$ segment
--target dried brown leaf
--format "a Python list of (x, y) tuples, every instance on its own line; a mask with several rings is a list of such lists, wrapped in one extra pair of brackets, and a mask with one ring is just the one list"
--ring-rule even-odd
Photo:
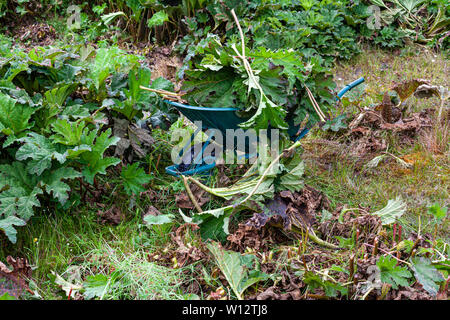
[(121, 210), (117, 206), (113, 205), (112, 207), (105, 211), (101, 210), (98, 210), (97, 214), (98, 218), (98, 222), (102, 224), (106, 224), (117, 225), (121, 223), (124, 219), (124, 215)]
[(430, 84), (429, 80), (423, 79), (412, 79), (414, 80), (407, 81), (397, 84), (390, 89), (396, 91), (399, 96), (401, 101), (405, 100), (414, 93), (419, 86), (425, 84), (429, 85)]
[[(192, 184), (190, 187), (191, 191), (200, 207), (204, 205), (206, 203), (210, 201), (211, 197), (209, 193), (199, 187), (195, 184)], [(184, 209), (194, 209), (195, 207), (191, 200), (190, 199), (186, 191), (181, 192), (175, 195), (176, 201), (178, 207)]]

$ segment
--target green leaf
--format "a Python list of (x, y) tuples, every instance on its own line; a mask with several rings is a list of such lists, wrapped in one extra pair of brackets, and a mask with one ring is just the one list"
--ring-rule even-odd
[(349, 273), (350, 273), (348, 269), (344, 268), (341, 266), (333, 264), (330, 268), (330, 270), (339, 272), (343, 272), (345, 274), (349, 275)]
[(200, 63), (201, 66), (207, 69), (209, 69), (213, 71), (218, 71), (223, 68), (219, 59), (217, 59), (214, 55), (210, 54), (206, 54), (205, 56)]
[(0, 231), (1, 229), (12, 243), (16, 243), (17, 239), (17, 232), (14, 227), (15, 226), (22, 226), (27, 225), (25, 221), (14, 216), (9, 216), (5, 219), (1, 219), (0, 217)]
[(43, 193), (39, 181), (35, 175), (31, 175), (28, 173), (24, 164), (20, 162), (13, 162), (13, 165), (0, 165), (0, 218), (2, 215), (6, 218), (16, 216), (27, 221), (34, 213), (34, 207), (39, 207), (40, 203), (37, 198), (38, 195)]
[(22, 161), (30, 158), (32, 159), (28, 164), (27, 168), (30, 174), (34, 174), (41, 175), (43, 171), (50, 168), (52, 164), (52, 160), (55, 159), (61, 164), (65, 162), (66, 158), (65, 154), (58, 152), (50, 139), (47, 138), (34, 132), (30, 132), (27, 137), (18, 140), (25, 143), (17, 150), (16, 155), (16, 159)]
[(148, 27), (151, 28), (155, 26), (160, 26), (164, 24), (164, 22), (169, 21), (169, 17), (167, 13), (164, 11), (159, 11), (152, 15), (152, 16), (147, 22)]
[(120, 164), (120, 159), (109, 157), (103, 158), (104, 151), (110, 147), (117, 144), (120, 138), (111, 136), (111, 128), (105, 131), (99, 135), (97, 135), (98, 130), (94, 130), (89, 132), (88, 128), (85, 128), (81, 139), (81, 144), (91, 147), (91, 151), (86, 151), (80, 154), (80, 160), (85, 166), (82, 172), (88, 183), (92, 184), (96, 174), (106, 174), (106, 169), (110, 166)]
[(307, 285), (313, 289), (319, 288), (323, 288), (325, 291), (325, 295), (331, 297), (337, 297), (338, 293), (340, 293), (343, 295), (347, 295), (348, 291), (346, 287), (328, 280), (324, 280), (318, 275), (312, 272), (308, 271), (303, 275), (303, 280)]
[(163, 214), (161, 215), (155, 216), (151, 215), (147, 215), (144, 217), (144, 221), (146, 225), (150, 226), (151, 225), (159, 225), (171, 223), (173, 222), (173, 218), (176, 217), (172, 214)]
[(382, 209), (371, 214), (379, 216), (381, 219), (382, 225), (388, 225), (392, 223), (393, 223), (405, 213), (407, 207), (405, 202), (399, 197), (398, 197), (394, 200), (389, 200), (387, 206)]
[(342, 129), (346, 129), (347, 128), (347, 124), (343, 121), (346, 119), (346, 115), (344, 114), (343, 114), (331, 120), (327, 120), (327, 121), (322, 128), (324, 131), (332, 129), (330, 130), (336, 132), (337, 132)]
[(81, 154), (88, 151), (92, 151), (92, 148), (86, 145), (79, 145), (81, 146), (77, 146), (71, 149), (67, 149), (66, 152), (67, 159), (78, 159)]
[(192, 217), (188, 217), (184, 215), (180, 208), (179, 211), (183, 218), (185, 222), (192, 223), (196, 224), (200, 226), (200, 231), (202, 239), (206, 239), (225, 240), (229, 232), (228, 228), (230, 216), (233, 211), (233, 206), (229, 206), (205, 211), (199, 213), (195, 213)]
[(109, 289), (110, 289), (114, 283), (114, 279), (102, 274), (98, 274), (93, 276), (88, 276), (83, 284), (84, 290), (84, 296), (86, 299), (101, 298), (106, 294), (107, 294)]
[(103, 22), (105, 25), (109, 25), (115, 18), (122, 16), (126, 17), (126, 14), (124, 12), (120, 11), (119, 12), (109, 13), (111, 14), (102, 15), (101, 18)]
[(141, 89), (140, 86), (148, 87), (151, 80), (151, 70), (146, 67), (135, 67), (130, 70), (128, 76), (128, 89), (123, 90), (122, 94), (126, 94), (126, 100), (112, 99), (113, 105), (112, 109), (126, 116), (129, 121), (132, 121), (134, 117), (139, 115), (140, 110), (150, 108), (148, 107), (154, 103), (151, 99), (157, 97), (155, 93), (146, 91)]
[(174, 87), (174, 84), (170, 81), (162, 77), (159, 77), (152, 81), (150, 88), (154, 89), (161, 90), (173, 91)]
[(238, 125), (244, 129), (248, 129), (252, 128), (256, 130), (262, 129), (266, 129), (270, 123), (271, 128), (288, 129), (288, 126), (284, 120), (286, 114), (286, 110), (282, 106), (278, 106), (270, 100), (263, 94), (260, 101), (258, 108), (254, 115), (248, 120)]
[(275, 104), (280, 105), (286, 105), (288, 101), (288, 95), (286, 94), (287, 88), (286, 82), (280, 75), (280, 68), (275, 68), (268, 70), (264, 70), (258, 73), (259, 83), (263, 91)]
[(82, 134), (85, 127), (85, 122), (70, 122), (64, 119), (58, 119), (52, 124), (52, 128), (55, 134), (51, 136), (54, 142), (70, 146), (76, 146), (80, 144)]
[(106, 84), (105, 82), (109, 75), (115, 70), (123, 63), (131, 68), (135, 65), (132, 61), (128, 61), (128, 56), (125, 56), (123, 51), (114, 46), (110, 48), (101, 48), (97, 50), (94, 62), (89, 65), (89, 72), (88, 76), (92, 81), (92, 87), (96, 89), (97, 93), (102, 90), (106, 90)]
[(409, 284), (408, 279), (412, 277), (412, 275), (407, 269), (402, 267), (396, 266), (397, 260), (388, 256), (384, 257), (385, 256), (380, 256), (380, 257), (376, 264), (380, 271), (380, 280), (384, 283), (391, 284), (393, 289), (398, 289), (398, 286), (408, 286)]
[(205, 107), (236, 107), (236, 96), (234, 84), (235, 80), (235, 75), (231, 68), (224, 68), (219, 72), (196, 70), (186, 71), (186, 76), (188, 76), (188, 80), (183, 83), (183, 90), (187, 91), (185, 96), (188, 100), (190, 104)]
[(82, 176), (81, 173), (70, 167), (62, 167), (49, 173), (44, 175), (43, 179), (46, 190), (47, 193), (51, 194), (58, 199), (61, 204), (64, 205), (68, 198), (68, 193), (71, 189), (70, 186), (63, 182), (62, 180), (74, 179)]
[(234, 292), (239, 300), (244, 299), (243, 295), (246, 289), (257, 282), (264, 281), (270, 278), (270, 276), (259, 271), (254, 270), (249, 273), (249, 269), (253, 269), (253, 262), (255, 261), (256, 257), (252, 255), (243, 256), (239, 253), (222, 249), (219, 244), (210, 243), (206, 245), (213, 255), (218, 266), (227, 280), (231, 288)]
[(355, 243), (354, 239), (351, 237), (352, 238), (347, 238), (339, 236), (335, 236), (336, 238), (339, 242), (339, 247), (343, 248), (347, 248), (352, 249), (354, 247)]
[(322, 209), (321, 215), (321, 219), (320, 222), (323, 223), (330, 220), (333, 216), (333, 214), (327, 210), (326, 209)]
[(446, 217), (447, 213), (447, 207), (439, 207), (441, 206), (437, 203), (434, 204), (428, 208), (428, 213), (432, 214), (437, 220), (442, 220)]
[(29, 192), (38, 184), (38, 178), (34, 175), (30, 175), (27, 171), (24, 163), (18, 161), (14, 161), (11, 165), (0, 165), (0, 190), (5, 186), (13, 187), (22, 188)]
[(40, 207), (40, 203), (38, 199), (37, 200), (37, 195), (42, 194), (42, 190), (38, 187), (37, 187), (29, 194), (24, 194), (19, 197), (17, 197), (17, 211), (16, 215), (26, 220), (30, 219), (34, 214), (34, 207)]
[(65, 107), (61, 113), (58, 115), (63, 119), (70, 119), (68, 118), (79, 119), (86, 118), (90, 116), (89, 109), (81, 105), (77, 104), (73, 105), (70, 105)]
[(14, 134), (18, 134), (31, 127), (32, 126), (29, 122), (31, 117), (31, 115), (38, 109), (29, 107), (28, 105), (16, 104), (16, 100), (15, 100), (4, 94), (0, 92), (0, 131), (7, 135)]
[(417, 280), (423, 287), (428, 293), (434, 296), (436, 295), (439, 289), (439, 285), (437, 283), (441, 282), (445, 280), (441, 273), (432, 265), (430, 260), (426, 258), (422, 257), (416, 257), (411, 259), (412, 267), (415, 276)]
[(277, 189), (282, 190), (298, 191), (302, 189), (304, 185), (303, 179), (304, 169), (304, 165), (303, 161), (300, 161), (296, 166), (291, 169), (287, 169), (288, 173), (285, 174), (280, 177), (279, 185), (277, 185)]
[(151, 70), (146, 67), (137, 68), (131, 69), (128, 76), (128, 80), (129, 90), (125, 90), (126, 95), (131, 99), (133, 103), (139, 102), (141, 97), (144, 97), (149, 94), (148, 91), (143, 91), (145, 90), (140, 89), (140, 86), (148, 86), (151, 80)]
[(79, 84), (68, 84), (70, 85), (65, 85), (53, 88), (53, 89), (46, 91), (44, 95), (46, 99), (46, 102), (51, 105), (55, 105), (61, 108), (64, 104), (67, 98), (70, 94), (74, 92), (78, 85)]
[(146, 174), (143, 168), (138, 167), (138, 163), (135, 163), (122, 168), (121, 176), (123, 181), (123, 185), (125, 190), (128, 195), (134, 194), (138, 194), (146, 190), (142, 185), (147, 184), (150, 180), (150, 176)]
[(250, 55), (254, 60), (251, 65), (253, 69), (258, 70), (267, 70), (271, 68), (271, 64), (277, 66), (281, 66), (282, 70), (281, 74), (285, 76), (288, 80), (291, 88), (292, 88), (297, 79), (304, 79), (305, 77), (303, 73), (304, 69), (304, 66), (300, 58), (294, 50), (280, 50), (274, 51), (268, 50), (263, 47), (259, 47), (254, 51)]
[[(448, 275), (450, 272), (450, 260), (446, 259), (448, 260), (440, 261), (438, 262), (433, 264), (436, 268), (437, 270), (441, 270), (446, 272)], [(450, 250), (447, 250), (448, 253)]]
[(9, 295), (8, 291), (7, 293), (6, 291), (4, 294), (0, 296), (0, 301), (13, 300), (18, 300), (13, 296)]
[(114, 166), (120, 163), (120, 159), (112, 157), (108, 157), (106, 158), (100, 158), (96, 160), (94, 165), (83, 168), (82, 173), (88, 183), (93, 184), (95, 176), (98, 174), (102, 174), (105, 175), (106, 173), (106, 169), (111, 166)]
[(26, 192), (23, 188), (13, 187), (9, 189), (0, 193), (0, 210), (4, 216), (8, 217), (11, 216), (17, 216), (27, 221), (34, 213), (33, 207), (39, 207), (40, 203), (37, 198), (37, 194), (42, 194), (42, 190), (38, 187), (34, 188), (31, 192)]

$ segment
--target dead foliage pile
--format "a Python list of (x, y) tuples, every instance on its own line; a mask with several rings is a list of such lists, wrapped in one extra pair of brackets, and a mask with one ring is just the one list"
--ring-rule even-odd
[(15, 259), (9, 255), (5, 261), (13, 268), (11, 269), (6, 265), (0, 261), (0, 296), (6, 293), (14, 297), (18, 298), (23, 295), (25, 291), (31, 292), (28, 285), (28, 282), (32, 275), (32, 271), (31, 267), (28, 262), (25, 258), (17, 258)]
[(33, 24), (22, 25), (15, 29), (16, 37), (22, 42), (28, 42), (32, 46), (47, 46), (53, 44), (53, 43), (57, 37), (56, 30), (51, 26), (45, 23), (31, 23)]

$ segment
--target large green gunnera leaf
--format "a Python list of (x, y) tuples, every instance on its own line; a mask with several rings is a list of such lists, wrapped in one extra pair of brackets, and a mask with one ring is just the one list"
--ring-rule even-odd
[(16, 243), (17, 239), (17, 230), (13, 227), (16, 226), (23, 226), (26, 224), (25, 221), (14, 216), (10, 216), (5, 219), (0, 218), (0, 230), (4, 232), (5, 234), (12, 243)]
[(256, 257), (253, 255), (242, 255), (236, 252), (224, 250), (217, 244), (210, 243), (207, 246), (210, 251), (213, 255), (219, 268), (221, 270), (238, 299), (242, 300), (245, 290), (257, 282), (270, 279), (270, 276), (260, 271), (254, 270), (254, 265)]
[(4, 94), (0, 92), (0, 131), (8, 135), (14, 134), (16, 135), (31, 127), (31, 125), (29, 122), (31, 115), (37, 110), (27, 105), (16, 104), (16, 100), (15, 100)]
[(116, 165), (120, 163), (120, 159), (112, 157), (103, 157), (104, 152), (111, 146), (116, 145), (120, 138), (111, 136), (111, 129), (109, 129), (97, 136), (98, 130), (94, 130), (88, 133), (88, 129), (86, 127), (80, 143), (91, 147), (91, 151), (85, 151), (80, 155), (81, 161), (84, 165), (82, 173), (86, 180), (91, 184), (92, 184), (96, 174), (106, 174), (106, 169), (110, 166)]
[(416, 257), (411, 260), (412, 264), (412, 268), (415, 276), (418, 281), (423, 287), (427, 292), (434, 296), (436, 295), (439, 289), (438, 283), (445, 280), (443, 276), (439, 272), (431, 263), (429, 259), (422, 257)]
[(25, 143), (16, 151), (16, 159), (22, 161), (31, 158), (32, 160), (28, 162), (27, 168), (29, 173), (34, 174), (41, 175), (44, 170), (49, 169), (52, 165), (52, 160), (55, 159), (61, 164), (66, 161), (66, 157), (64, 153), (58, 152), (55, 146), (50, 139), (47, 138), (32, 131), (28, 136), (18, 140)]

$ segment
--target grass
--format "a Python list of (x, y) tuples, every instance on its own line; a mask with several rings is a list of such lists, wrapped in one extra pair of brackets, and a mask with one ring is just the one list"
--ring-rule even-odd
[(109, 286), (106, 286), (100, 298), (107, 299), (135, 299), (140, 300), (153, 299), (183, 299), (183, 295), (179, 288), (183, 280), (184, 276), (181, 269), (173, 269), (162, 266), (147, 260), (147, 254), (144, 250), (139, 249), (129, 252), (121, 251), (119, 241), (103, 242), (102, 246), (85, 253), (82, 258), (83, 260), (81, 264), (77, 266), (85, 276), (91, 276), (104, 275), (106, 280), (110, 281)]
[[(27, 227), (20, 232), (17, 244), (0, 250), (0, 259), (4, 261), (5, 255), (20, 256), (26, 256), (35, 268), (33, 272), (33, 280), (37, 283), (39, 294), (45, 299), (61, 299), (60, 290), (51, 277), (52, 272), (64, 275), (70, 266), (78, 266), (83, 269), (83, 275), (109, 274), (106, 269), (119, 271), (122, 275), (113, 289), (104, 299), (113, 299), (121, 297), (128, 299), (179, 299), (183, 297), (181, 293), (176, 290), (178, 284), (182, 282), (184, 276), (180, 270), (173, 270), (147, 261), (145, 257), (156, 248), (160, 248), (166, 246), (170, 238), (166, 229), (156, 226), (150, 230), (142, 224), (141, 217), (138, 208), (133, 216), (128, 215), (128, 219), (115, 227), (97, 223), (95, 213), (82, 207), (80, 212), (64, 213), (57, 213), (53, 216), (36, 216)], [(101, 265), (108, 267), (102, 269)]]
[[(130, 206), (131, 198), (118, 197), (111, 194), (102, 200), (108, 207), (115, 204), (125, 213), (126, 219), (116, 227), (97, 223), (97, 208), (84, 204), (67, 212), (56, 212), (38, 215), (20, 231), (16, 245), (0, 244), (0, 261), (5, 261), (7, 255), (27, 257), (34, 267), (33, 278), (37, 285), (39, 294), (45, 299), (61, 299), (66, 298), (50, 274), (54, 272), (67, 278), (72, 267), (77, 267), (84, 277), (101, 274), (109, 278), (112, 269), (120, 275), (102, 297), (106, 299), (179, 299), (187, 297), (178, 284), (196, 280), (197, 271), (193, 265), (184, 268), (174, 269), (148, 261), (147, 257), (149, 253), (161, 251), (172, 244), (168, 228), (157, 226), (150, 229), (143, 225), (141, 216), (150, 205), (154, 205), (163, 213), (171, 213), (178, 216), (174, 194), (183, 189), (182, 183), (164, 173), (164, 167), (170, 163), (169, 158), (170, 146), (163, 143), (168, 137), (158, 131), (155, 151), (144, 160), (155, 177), (149, 186), (159, 194), (160, 202), (143, 197), (137, 200), (135, 206)], [(386, 134), (390, 152), (399, 157), (415, 157), (414, 166), (409, 170), (402, 169), (394, 159), (383, 160), (378, 167), (366, 170), (348, 159), (332, 158), (325, 166), (317, 160), (307, 159), (305, 179), (306, 183), (324, 192), (331, 201), (333, 208), (342, 203), (350, 207), (364, 207), (373, 212), (385, 206), (388, 200), (400, 195), (408, 204), (407, 214), (403, 218), (402, 223), (408, 232), (416, 231), (433, 232), (427, 207), (436, 202), (443, 206), (449, 206), (450, 169), (449, 164), (449, 135), (439, 131), (432, 138), (440, 144), (440, 152), (436, 152), (420, 137), (413, 145), (405, 145), (394, 135)], [(362, 106), (380, 101), (380, 95), (394, 82), (417, 78), (428, 78), (434, 84), (449, 86), (449, 63), (443, 56), (415, 48), (406, 48), (402, 56), (368, 48), (352, 61), (339, 63), (334, 71), (339, 88), (363, 75), (366, 80), (366, 93), (363, 97)], [(414, 112), (437, 105), (437, 99), (420, 100), (413, 98), (408, 100), (409, 112)], [(207, 283), (216, 271), (207, 264), (202, 267), (201, 276)], [(305, 149), (309, 142), (326, 137), (320, 131), (314, 131), (305, 140)], [(438, 235), (448, 242), (448, 220), (438, 229)], [(345, 108), (341, 104), (335, 115), (347, 112), (354, 114), (359, 110), (355, 105)], [(319, 158), (323, 149), (309, 146), (308, 152)], [(339, 254), (333, 254), (347, 269), (348, 257)], [(210, 209), (220, 206), (214, 199), (203, 208)], [(306, 251), (312, 250), (311, 246), (302, 243)], [(220, 283), (217, 278), (211, 284), (218, 287)], [(280, 261), (287, 262), (287, 258), (283, 256)], [(278, 269), (283, 269), (285, 265), (279, 264)], [(281, 247), (273, 250), (284, 252)], [(331, 146), (322, 146), (325, 150)]]
[[(363, 53), (346, 62), (338, 62), (335, 67), (333, 72), (335, 76), (334, 78), (339, 88), (364, 75), (367, 95), (364, 104), (379, 103), (382, 95), (386, 91), (394, 84), (408, 80), (415, 79), (429, 79), (433, 85), (441, 85), (445, 87), (450, 87), (450, 80), (448, 76), (450, 72), (450, 65), (444, 53), (436, 53), (426, 48), (415, 46), (410, 46), (393, 53), (371, 48), (365, 48)], [(421, 110), (426, 107), (438, 106), (437, 98), (427, 99), (418, 99), (411, 97), (408, 101), (409, 108), (408, 111)], [(349, 110), (342, 107), (336, 111), (338, 114), (351, 111), (356, 113), (357, 107)]]
[[(382, 162), (378, 167), (368, 170), (363, 170), (350, 161), (333, 161), (327, 170), (316, 161), (308, 161), (306, 183), (324, 191), (334, 204), (341, 203), (352, 207), (360, 205), (375, 211), (386, 205), (387, 201), (401, 195), (408, 205), (408, 212), (404, 221), (410, 225), (410, 230), (417, 229), (420, 218), (427, 220), (427, 207), (436, 202), (443, 206), (449, 206), (450, 179), (449, 150), (450, 141), (448, 133), (448, 126), (435, 124), (434, 131), (430, 133), (431, 136), (418, 137), (413, 145), (405, 144), (394, 134), (384, 133), (391, 153), (399, 157), (413, 157), (414, 164), (412, 169), (406, 170), (402, 168), (392, 159)], [(399, 55), (374, 49), (366, 49), (364, 53), (347, 62), (338, 64), (334, 71), (336, 81), (339, 88), (361, 76), (365, 76), (365, 87), (360, 107), (380, 103), (382, 94), (394, 84), (408, 80), (422, 78), (430, 80), (432, 84), (449, 87), (449, 77), (450, 67), (447, 60), (444, 56), (419, 47), (406, 47)], [(438, 98), (422, 99), (411, 97), (406, 102), (408, 106), (405, 116), (412, 112), (418, 112), (426, 108), (438, 108), (440, 104)], [(355, 105), (345, 108), (341, 105), (334, 116), (344, 112), (355, 114), (359, 110)], [(310, 141), (324, 136), (321, 131), (316, 131), (305, 139)], [(433, 144), (439, 144), (438, 153)], [(448, 238), (449, 234), (446, 230), (443, 234)]]

